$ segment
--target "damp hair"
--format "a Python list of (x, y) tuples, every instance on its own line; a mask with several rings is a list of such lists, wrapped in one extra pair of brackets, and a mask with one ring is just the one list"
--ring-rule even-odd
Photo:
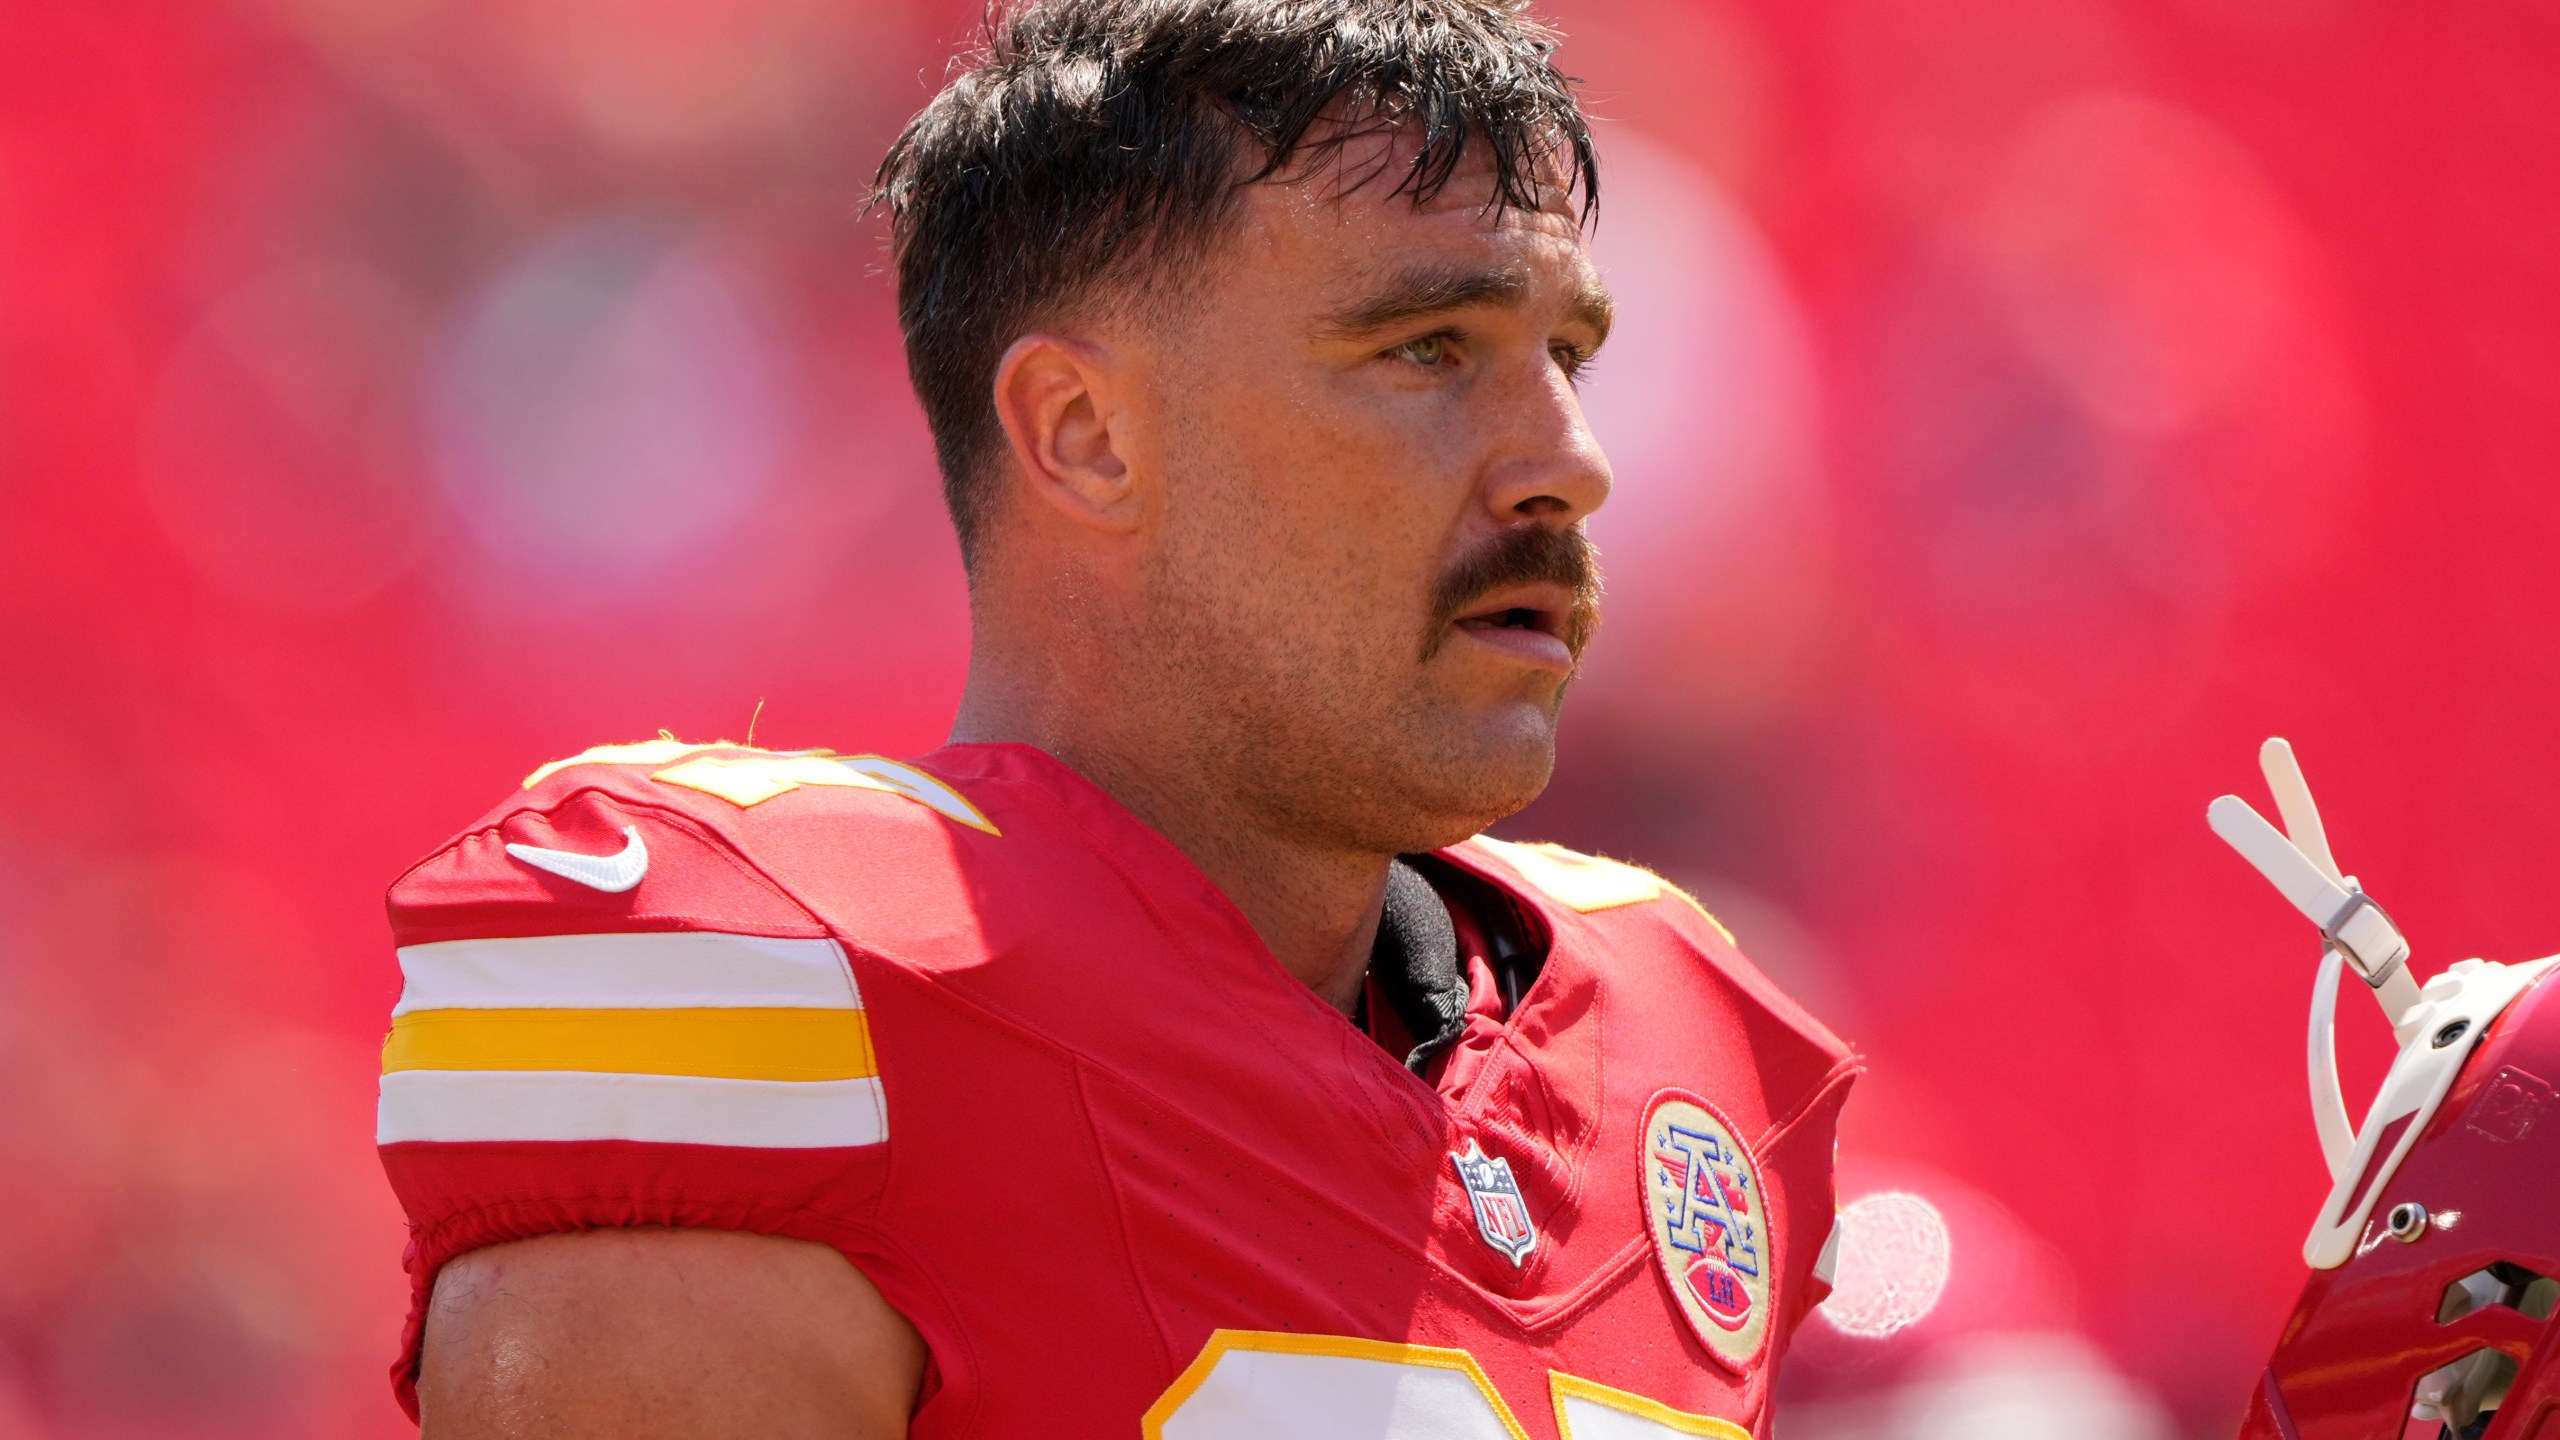
[[(933, 436), (944, 494), (965, 558), (974, 570), (992, 512), (1004, 441), (991, 396), (996, 368), (1015, 338), (1066, 314), (1140, 294), (1179, 294), (1231, 227), (1244, 186), (1314, 174), (1360, 137), (1402, 132), (1414, 142), (1393, 190), (1421, 205), (1445, 188), (1470, 156), (1492, 173), (1491, 207), (1538, 209), (1555, 182), (1587, 221), (1598, 203), (1593, 143), (1570, 81), (1553, 64), (1557, 33), (1528, 14), (1525, 0), (1030, 0), (990, 11), (979, 45), (895, 141), (878, 171), (872, 202), (888, 211), (908, 372)], [(1336, 168), (1346, 189), (1383, 178)]]

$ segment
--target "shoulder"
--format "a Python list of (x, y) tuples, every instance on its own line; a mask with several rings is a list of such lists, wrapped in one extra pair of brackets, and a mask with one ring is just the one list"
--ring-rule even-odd
[(593, 931), (718, 930), (779, 937), (816, 937), (825, 931), (792, 881), (792, 862), (815, 845), (893, 865), (903, 853), (947, 856), (946, 829), (996, 834), (994, 823), (954, 785), (916, 765), (868, 755), (844, 756), (825, 751), (775, 752), (721, 742), (702, 744), (664, 739), (597, 747), (538, 767), (509, 795), (401, 875), (388, 894), (392, 928), (403, 946), (493, 936), (559, 935)]
[(825, 917), (825, 896), (810, 894), (811, 855), (837, 856), (838, 871), (932, 854), (948, 829), (974, 834), (989, 823), (955, 788), (920, 768), (878, 759), (660, 741), (597, 748), (537, 768), (516, 790), (399, 877), (388, 896), (402, 986), (383, 1049), (376, 1132), (386, 1173), (412, 1224), (412, 1311), (402, 1376), (411, 1374), (427, 1295), (445, 1262), (472, 1249), (566, 1231), (637, 1225), (749, 1231), (859, 1249), (888, 1175), (889, 1111), (871, 1029), (870, 963)]
[[(1548, 843), (1522, 843), (1477, 836), (1447, 853), (1572, 915), (1617, 962), (1659, 957), (1672, 961), (1674, 974), (1704, 977), (1733, 992), (1734, 998), (1834, 1059), (1847, 1058), (1851, 1048), (1751, 963), (1731, 930), (1683, 888), (1645, 867)], [(1639, 965), (1628, 973), (1647, 974)]]
[(382, 1142), (648, 1141), (792, 1148), (870, 1144), (880, 1136), (861, 988), (846, 949), (723, 810), (743, 809), (724, 796), (777, 791), (794, 765), (836, 765), (832, 758), (663, 740), (598, 748), (538, 768), (511, 794), (403, 874), (389, 890), (388, 907), (403, 985), (383, 1055)]
[(1683, 889), (1649, 869), (1620, 860), (1578, 852), (1554, 843), (1505, 841), (1480, 834), (1448, 852), (1580, 916), (1597, 930), (1624, 937), (1641, 931), (1679, 936), (1706, 944), (1715, 958), (1741, 959), (1733, 932)]
[(387, 898), (402, 987), (384, 1054), (382, 1141), (654, 1141), (794, 1148), (873, 1144), (885, 1131), (864, 993), (926, 907), (878, 904), (848, 927), (839, 893), (906, 871), (948, 891), (953, 854), (943, 831), (992, 828), (959, 792), (920, 768), (882, 759), (661, 740), (593, 749), (537, 768), (514, 792), (399, 877)]

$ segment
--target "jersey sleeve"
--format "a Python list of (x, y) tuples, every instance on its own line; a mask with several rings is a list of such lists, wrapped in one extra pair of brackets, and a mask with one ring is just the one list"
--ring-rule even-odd
[(593, 765), (538, 772), (536, 783), (402, 876), (388, 898), (403, 985), (384, 1047), (377, 1130), (381, 1161), (409, 1220), (412, 1306), (393, 1380), (410, 1414), (425, 1304), (440, 1268), (459, 1253), (509, 1241), (594, 1227), (657, 1225), (737, 1229), (853, 1248), (874, 1209), (887, 1164), (887, 1119), (859, 985), (845, 949), (813, 916), (700, 819), (653, 795), (628, 766)]

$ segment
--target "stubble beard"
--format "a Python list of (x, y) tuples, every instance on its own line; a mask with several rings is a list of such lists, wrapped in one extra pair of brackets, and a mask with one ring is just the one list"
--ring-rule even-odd
[[(1220, 604), (1219, 585), (1168, 573), (1148, 616), (1144, 641), (1152, 683), (1178, 720), (1167, 742), (1180, 750), (1168, 759), (1229, 795), (1253, 823), (1300, 844), (1346, 852), (1393, 854), (1435, 850), (1465, 839), (1537, 799), (1552, 773), (1556, 724), (1568, 678), (1529, 713), (1529, 697), (1484, 712), (1430, 686), (1427, 669), (1457, 614), (1485, 593), (1532, 580), (1565, 584), (1575, 597), (1565, 639), (1578, 657), (1597, 624), (1599, 581), (1594, 552), (1580, 531), (1522, 527), (1453, 564), (1433, 588), (1434, 626), (1423, 653), (1335, 654), (1316, 631), (1240, 620), (1250, 606)], [(1410, 666), (1391, 677), (1381, 667)]]

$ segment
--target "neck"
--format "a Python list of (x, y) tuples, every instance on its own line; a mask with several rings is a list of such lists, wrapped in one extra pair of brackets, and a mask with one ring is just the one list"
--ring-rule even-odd
[(1329, 1004), (1349, 1014), (1361, 990), (1382, 913), (1390, 856), (1325, 845), (1295, 834), (1258, 812), (1221, 767), (1231, 748), (1194, 727), (1152, 727), (1124, 698), (1151, 692), (1113, 669), (1110, 644), (1079, 644), (1052, 630), (1029, 654), (989, 641), (983, 626), (973, 647), (969, 681), (950, 737), (954, 743), (1021, 743), (1036, 747), (1075, 769), (1174, 844), (1235, 904), (1279, 963)]

